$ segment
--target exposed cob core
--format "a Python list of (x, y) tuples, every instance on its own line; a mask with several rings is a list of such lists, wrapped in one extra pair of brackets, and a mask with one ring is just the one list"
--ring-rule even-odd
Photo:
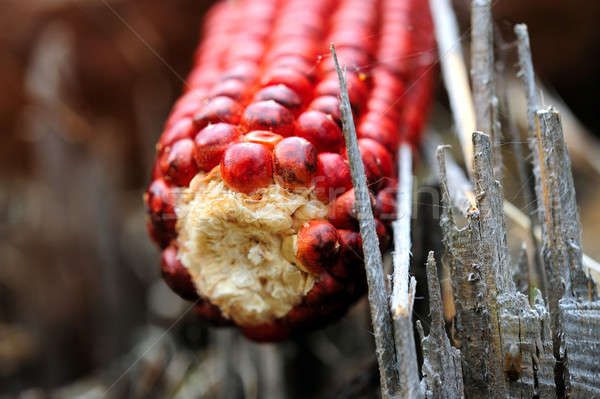
[(190, 189), (177, 209), (179, 224), (179, 246), (180, 258), (184, 266), (188, 268), (199, 294), (210, 299), (212, 303), (218, 306), (225, 316), (242, 325), (254, 325), (269, 322), (286, 315), (314, 286), (315, 276), (300, 268), (293, 252), (286, 248), (283, 243), (293, 242), (301, 226), (308, 221), (323, 218), (327, 212), (327, 206), (307, 193), (297, 194), (285, 189), (276, 183), (256, 191), (254, 195), (248, 195), (230, 190), (224, 183), (217, 171), (207, 176), (198, 175), (190, 185)]
[(346, 66), (349, 95), (357, 125), (361, 153), (370, 186), (382, 248), (389, 241), (387, 224), (392, 220), (395, 206), (395, 153), (401, 139), (418, 142), (431, 95), (433, 34), (426, 0), (241, 0), (219, 3), (207, 14), (201, 43), (183, 95), (175, 105), (157, 147), (157, 159), (146, 201), (150, 216), (149, 233), (164, 250), (161, 265), (166, 282), (183, 297), (200, 301), (197, 307), (200, 316), (218, 323), (233, 322), (241, 327), (246, 335), (258, 340), (279, 340), (295, 330), (317, 326), (338, 316), (365, 290), (361, 243), (353, 207), (354, 199), (340, 122), (338, 78), (328, 51), (329, 43), (335, 42), (340, 62)]

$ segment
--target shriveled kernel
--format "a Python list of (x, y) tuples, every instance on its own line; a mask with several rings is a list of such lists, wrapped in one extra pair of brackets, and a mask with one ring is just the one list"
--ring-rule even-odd
[(174, 143), (171, 147), (167, 147), (160, 160), (161, 172), (166, 179), (171, 181), (178, 186), (187, 186), (198, 171), (198, 167), (195, 161), (196, 151), (194, 143), (191, 139), (182, 139)]
[(295, 134), (308, 140), (317, 148), (318, 152), (337, 152), (342, 147), (344, 140), (343, 135), (341, 130), (331, 117), (319, 111), (310, 110), (301, 114), (296, 122), (296, 129)]
[(238, 130), (235, 126), (225, 123), (215, 123), (207, 126), (198, 133), (195, 138), (196, 150), (196, 161), (199, 167), (205, 171), (209, 171), (219, 164), (225, 150), (230, 144), (238, 140), (240, 135)]
[(317, 152), (313, 145), (308, 141), (300, 137), (290, 137), (283, 140), (276, 145), (273, 154), (273, 168), (275, 181), (283, 187), (291, 190), (303, 187), (309, 187), (313, 180), (317, 172)]
[(323, 220), (314, 220), (306, 223), (299, 231), (296, 244), (297, 248), (296, 256), (302, 264), (306, 270), (312, 273), (320, 273), (333, 265), (337, 259), (339, 248), (338, 236), (335, 227), (328, 222)]
[(316, 316), (318, 316), (318, 308), (302, 303), (300, 303), (293, 308), (286, 316), (288, 323), (293, 327), (299, 326), (303, 326), (312, 321), (315, 321)]
[(271, 154), (265, 146), (259, 144), (247, 142), (241, 142), (229, 146), (226, 150), (220, 164), (220, 169), (222, 177), (225, 183), (230, 189), (247, 194), (249, 194), (260, 188), (268, 186), (272, 180)]
[(294, 118), (292, 113), (286, 108), (272, 100), (256, 102), (247, 107), (243, 114), (241, 122), (245, 131), (260, 130), (270, 131), (285, 137), (292, 135), (294, 128)]

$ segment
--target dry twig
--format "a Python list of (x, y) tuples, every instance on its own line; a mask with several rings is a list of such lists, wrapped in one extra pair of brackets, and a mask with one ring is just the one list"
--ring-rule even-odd
[(355, 208), (362, 238), (366, 274), (368, 285), (368, 295), (379, 368), (382, 394), (384, 398), (392, 397), (398, 389), (398, 374), (392, 329), (392, 325), (383, 270), (382, 257), (379, 246), (364, 169), (359, 149), (344, 74), (338, 63), (335, 47), (331, 43), (331, 51), (336, 67), (340, 84), (340, 106), (343, 124), (343, 130), (355, 194)]

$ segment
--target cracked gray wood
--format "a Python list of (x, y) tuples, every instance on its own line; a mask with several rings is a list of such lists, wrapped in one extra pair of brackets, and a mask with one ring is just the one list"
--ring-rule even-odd
[(504, 258), (498, 254), (503, 242), (497, 240), (497, 219), (492, 212), (496, 212), (497, 201), (489, 199), (495, 195), (494, 183), (490, 181), (492, 174), (491, 152), (489, 136), (477, 132), (473, 134), (474, 155), (474, 178), (477, 186), (481, 191), (476, 191), (477, 198), (472, 206), (467, 212), (467, 226), (459, 228), (449, 210), (451, 206), (444, 149), (438, 149), (438, 157), (442, 196), (442, 215), (440, 222), (444, 233), (445, 261), (450, 267), (455, 292), (457, 337), (463, 358), (465, 397), (506, 397), (506, 390), (504, 379), (501, 345), (496, 308), (496, 300), (498, 281), (502, 287), (506, 283), (503, 278), (496, 281), (494, 273), (498, 270), (498, 260)]
[(428, 337), (424, 337), (422, 326), (418, 321), (417, 326), (420, 334), (424, 360), (422, 368), (423, 376), (423, 383), (426, 397), (434, 399), (440, 398), (445, 399), (464, 398), (464, 392), (460, 351), (451, 345), (444, 327), (443, 308), (439, 282), (437, 274), (437, 268), (433, 252), (430, 251), (427, 262), (427, 277), (431, 318), (431, 324)]
[[(474, 159), (476, 183), (476, 201), (473, 207), (466, 211), (467, 225), (460, 229), (453, 221), (451, 205), (449, 200), (459, 185), (448, 179), (445, 164), (452, 165), (452, 158), (447, 159), (443, 146), (438, 149), (438, 160), (441, 174), (444, 215), (442, 219), (443, 228), (450, 233), (446, 235), (447, 252), (444, 257), (451, 264), (458, 313), (457, 322), (458, 335), (463, 351), (463, 365), (466, 397), (530, 397), (536, 393), (544, 393), (552, 397), (554, 392), (553, 369), (548, 314), (544, 307), (542, 298), (538, 297), (534, 306), (530, 306), (526, 296), (516, 291), (511, 278), (512, 268), (507, 265), (509, 261), (503, 238), (506, 231), (503, 225), (502, 207), (503, 203), (501, 185), (492, 176), (490, 140), (484, 135), (475, 133), (475, 137), (480, 136), (484, 142), (473, 141), (476, 151)], [(472, 378), (474, 367), (480, 361), (491, 364), (488, 358), (493, 354), (490, 349), (494, 339), (501, 348), (500, 359), (495, 359), (496, 364), (501, 364), (502, 368), (491, 369), (478, 375), (489, 378), (480, 382), (480, 390), (473, 391), (466, 381)], [(486, 269), (491, 282), (497, 281), (497, 295), (490, 300), (482, 301), (489, 293), (487, 284), (480, 284)], [(482, 244), (482, 237), (488, 237), (487, 241), (496, 241), (491, 248)], [(496, 263), (498, 267), (496, 277), (489, 263)], [(472, 331), (481, 332), (476, 343)], [(514, 364), (520, 364), (516, 370)], [(498, 334), (493, 336), (497, 328)]]
[(390, 314), (383, 270), (382, 256), (380, 251), (366, 178), (361, 156), (359, 151), (354, 123), (344, 74), (338, 62), (333, 43), (330, 50), (335, 63), (340, 85), (340, 106), (343, 124), (343, 130), (351, 173), (352, 181), (355, 192), (355, 207), (363, 243), (364, 260), (368, 285), (368, 297), (376, 346), (376, 353), (379, 367), (382, 397), (386, 398), (394, 396), (399, 388), (398, 372), (394, 347), (392, 323)]
[[(548, 282), (548, 299), (553, 341), (553, 350), (557, 363), (555, 371), (559, 396), (588, 395), (600, 395), (600, 381), (592, 375), (598, 364), (587, 360), (591, 356), (600, 357), (600, 305), (597, 299), (595, 283), (585, 273), (583, 269), (580, 226), (569, 156), (565, 145), (559, 113), (551, 107), (536, 112), (538, 148), (538, 158), (534, 160), (539, 174), (540, 186), (536, 189), (539, 207), (538, 213), (542, 234), (542, 257)], [(590, 334), (588, 342), (582, 344), (580, 334)], [(579, 306), (588, 308), (587, 313), (574, 312)], [(579, 314), (580, 318), (569, 317), (573, 314)]]

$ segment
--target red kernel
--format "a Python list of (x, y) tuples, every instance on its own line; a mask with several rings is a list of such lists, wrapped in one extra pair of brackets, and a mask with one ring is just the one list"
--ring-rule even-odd
[(332, 117), (335, 122), (336, 122), (341, 129), (342, 126), (340, 104), (337, 97), (326, 95), (328, 96), (324, 96), (318, 97), (312, 101), (308, 107), (309, 110), (316, 110), (328, 115)]
[(255, 94), (254, 101), (265, 101), (272, 100), (280, 104), (291, 111), (296, 115), (299, 113), (302, 107), (302, 99), (292, 90), (280, 83), (279, 85), (269, 86), (262, 89)]
[[(345, 193), (340, 196), (329, 204), (328, 219), (336, 228), (340, 229), (358, 230), (358, 222), (354, 207), (355, 199), (354, 189), (350, 189)], [(372, 208), (375, 204), (375, 198), (369, 192)]]
[(192, 138), (197, 131), (197, 129), (193, 122), (191, 118), (186, 117), (174, 123), (164, 131), (157, 146), (157, 150), (160, 152), (164, 148), (170, 145), (179, 140), (186, 138)]
[(244, 99), (249, 89), (247, 85), (243, 82), (237, 79), (228, 79), (217, 83), (209, 93), (209, 97), (216, 97), (223, 96), (228, 97), (237, 101), (240, 101)]
[(307, 187), (311, 184), (313, 179), (317, 172), (317, 152), (313, 145), (308, 141), (300, 137), (290, 137), (283, 140), (276, 145), (273, 154), (273, 169), (276, 182), (285, 188), (291, 190), (302, 187)]
[(171, 147), (167, 147), (160, 160), (161, 167), (161, 171), (167, 180), (171, 180), (175, 185), (182, 186), (187, 186), (192, 179), (198, 172), (198, 168), (195, 161), (196, 151), (194, 143), (191, 139), (183, 139), (174, 143)]
[(234, 125), (238, 123), (240, 119), (240, 115), (242, 110), (239, 104), (231, 98), (223, 96), (218, 96), (207, 101), (194, 116), (194, 121), (199, 128), (203, 128), (210, 123), (221, 123), (219, 122), (234, 124)]
[(164, 179), (160, 178), (153, 181), (150, 185), (147, 193), (144, 197), (149, 217), (148, 229), (155, 242), (162, 248), (166, 247), (169, 243), (176, 235), (175, 229), (176, 217), (174, 209), (174, 199), (170, 188), (167, 184)]
[(305, 302), (310, 305), (314, 305), (326, 303), (331, 303), (331, 298), (342, 293), (344, 289), (344, 285), (339, 281), (326, 272), (324, 272), (319, 275), (319, 279), (307, 294), (305, 298)]
[(313, 88), (309, 79), (302, 73), (291, 68), (285, 67), (276, 68), (267, 73), (266, 77), (261, 82), (263, 86), (267, 86), (279, 84), (282, 84), (292, 89), (306, 102), (312, 96)]
[(387, 179), (391, 178), (393, 174), (393, 162), (392, 157), (385, 147), (371, 139), (366, 138), (358, 140), (358, 144), (369, 185), (373, 187), (375, 191), (379, 188), (384, 186)]
[(319, 111), (306, 111), (300, 115), (296, 123), (296, 135), (304, 138), (311, 142), (317, 148), (318, 152), (338, 152), (344, 141), (341, 130), (331, 117)]
[(196, 290), (194, 286), (187, 268), (183, 266), (177, 256), (177, 246), (174, 241), (161, 253), (161, 274), (167, 285), (177, 294), (182, 298), (186, 300), (194, 300), (198, 298)]
[(282, 341), (288, 337), (291, 332), (288, 326), (280, 321), (276, 320), (275, 321), (254, 326), (246, 326), (241, 329), (244, 336), (256, 342), (277, 342)]
[(351, 278), (359, 273), (364, 266), (362, 243), (361, 237), (359, 233), (354, 231), (339, 229), (338, 234), (340, 245), (340, 253), (338, 261), (329, 271), (333, 276), (343, 279)]
[(292, 135), (294, 129), (293, 114), (287, 109), (273, 100), (256, 102), (247, 107), (242, 117), (242, 125), (245, 131), (260, 130), (264, 130), (271, 131), (286, 137)]
[(317, 176), (315, 179), (315, 194), (319, 200), (325, 203), (332, 201), (339, 195), (344, 193), (352, 187), (351, 175), (348, 164), (340, 154), (336, 153), (322, 153), (318, 155), (318, 163)]
[[(382, 117), (377, 118), (373, 116), (373, 117), (364, 118), (359, 124), (357, 133), (359, 138), (366, 138), (375, 140), (389, 150), (394, 152), (397, 150), (399, 143), (399, 130), (397, 126), (392, 123), (389, 119)], [(366, 114), (368, 116), (374, 114)]]
[(209, 171), (220, 163), (223, 153), (230, 144), (238, 140), (239, 136), (239, 132), (237, 128), (232, 125), (224, 123), (215, 123), (207, 126), (198, 133), (195, 138), (196, 150), (196, 161), (199, 167), (205, 171)]
[(391, 188), (384, 188), (376, 195), (375, 216), (379, 219), (383, 221), (394, 221), (396, 218), (396, 190)]
[(338, 236), (335, 227), (327, 221), (319, 220), (314, 220), (306, 223), (300, 230), (297, 237), (297, 251), (296, 255), (306, 270), (312, 273), (319, 273), (333, 265), (337, 259), (339, 248)]
[(271, 154), (265, 146), (259, 144), (247, 142), (232, 144), (226, 150), (220, 164), (220, 169), (222, 177), (227, 186), (233, 190), (247, 194), (251, 193), (257, 189), (265, 187), (271, 183), (272, 175)]

